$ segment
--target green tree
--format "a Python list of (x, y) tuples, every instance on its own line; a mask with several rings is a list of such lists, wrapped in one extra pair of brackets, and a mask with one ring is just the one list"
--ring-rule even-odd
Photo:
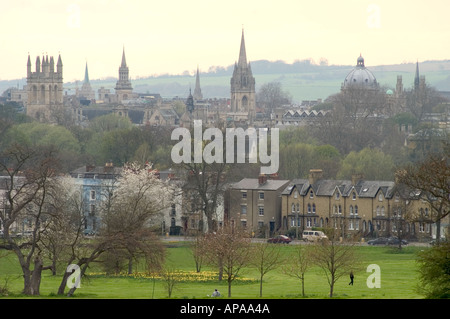
[(419, 293), (429, 298), (450, 298), (450, 260), (449, 256), (450, 250), (450, 243), (445, 243), (420, 252), (418, 258), (419, 283), (417, 289)]
[(358, 152), (354, 151), (351, 152), (343, 159), (341, 168), (336, 177), (340, 179), (345, 178), (351, 178), (351, 175), (355, 173), (363, 173), (365, 179), (372, 180), (393, 180), (394, 167), (394, 163), (390, 155), (385, 155), (381, 150), (369, 148), (365, 148)]

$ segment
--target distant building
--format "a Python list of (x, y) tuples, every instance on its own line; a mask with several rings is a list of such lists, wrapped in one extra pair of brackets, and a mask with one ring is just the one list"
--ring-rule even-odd
[(103, 201), (108, 198), (107, 194), (112, 192), (115, 186), (116, 179), (120, 176), (122, 169), (118, 167), (114, 167), (113, 163), (107, 163), (103, 166), (87, 165), (74, 170), (70, 174), (75, 185), (80, 188), (82, 196), (82, 210), (85, 218), (84, 229), (84, 234), (94, 234), (99, 230), (101, 219), (99, 212), (99, 208)]
[(55, 113), (62, 111), (63, 105), (63, 66), (61, 56), (58, 57), (55, 71), (55, 63), (53, 57), (43, 56), (41, 61), (39, 55), (36, 59), (35, 72), (32, 72), (30, 56), (28, 56), (27, 67), (27, 93), (26, 114), (42, 122), (55, 122), (54, 117)]
[(252, 74), (250, 63), (247, 63), (244, 35), (244, 31), (242, 31), (241, 43), (238, 62), (235, 64), (232, 77), (230, 81), (231, 87), (231, 111), (228, 117), (239, 120), (246, 118), (250, 124), (252, 123), (256, 116), (256, 104), (255, 79)]
[(364, 58), (360, 55), (357, 60), (357, 64), (355, 67), (345, 78), (341, 88), (343, 90), (351, 88), (360, 88), (377, 90), (379, 89), (379, 85), (374, 74), (370, 70), (365, 67)]
[(125, 52), (124, 48), (123, 50), (122, 61), (120, 66), (119, 69), (119, 77), (115, 87), (116, 101), (116, 102), (121, 103), (122, 101), (134, 98), (132, 85), (129, 79), (129, 69), (126, 63)]
[(229, 187), (227, 204), (228, 218), (231, 224), (237, 226), (241, 226), (248, 230), (253, 232), (257, 236), (267, 237), (272, 235), (281, 228), (281, 193), (289, 183), (289, 180), (279, 180), (262, 175), (258, 178), (245, 178)]
[(86, 62), (85, 71), (85, 75), (84, 80), (82, 86), (80, 90), (77, 89), (76, 96), (80, 99), (80, 103), (88, 105), (91, 101), (95, 100), (95, 92), (92, 88), (90, 84), (88, 70), (88, 66)]
[[(286, 232), (291, 229), (297, 229), (299, 235), (304, 230), (310, 230), (316, 228), (333, 228), (339, 230), (343, 237), (359, 233), (362, 237), (395, 236), (401, 221), (403, 238), (415, 240), (429, 240), (432, 236), (433, 224), (430, 218), (431, 209), (428, 203), (422, 200), (416, 195), (404, 191), (392, 181), (369, 181), (364, 179), (362, 174), (353, 174), (351, 180), (328, 180), (322, 178), (322, 169), (311, 170), (308, 179), (293, 179), (282, 193), (282, 206), (281, 213), (282, 225), (281, 229)], [(412, 218), (412, 213), (427, 212), (427, 218), (420, 216)]]

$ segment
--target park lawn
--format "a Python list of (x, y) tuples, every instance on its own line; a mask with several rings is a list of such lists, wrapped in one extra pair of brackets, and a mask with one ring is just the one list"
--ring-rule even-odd
[[(356, 273), (353, 287), (348, 285), (349, 281), (348, 275), (343, 277), (337, 281), (334, 291), (333, 298), (346, 299), (413, 299), (422, 298), (415, 290), (417, 278), (416, 263), (415, 259), (417, 251), (427, 248), (411, 247), (404, 247), (401, 253), (394, 253), (393, 248), (383, 247), (375, 247), (363, 245), (357, 248), (363, 259), (364, 269)], [(75, 293), (75, 298), (104, 299), (164, 299), (169, 297), (163, 280), (147, 278), (100, 276), (93, 275), (99, 271), (94, 265), (89, 278), (82, 278), (81, 286)], [(265, 275), (263, 282), (263, 299), (288, 299), (303, 298), (301, 294), (301, 282), (297, 279), (283, 274), (279, 268)], [(201, 281), (177, 282), (173, 291), (171, 298), (176, 299), (198, 299), (207, 298), (216, 288), (226, 297), (228, 288), (226, 281), (209, 280), (205, 282)], [(4, 285), (6, 279), (10, 295), (2, 298), (23, 298), (20, 292), (23, 288), (23, 279), (15, 255), (1, 253), (0, 258), (0, 286)], [(259, 299), (259, 276), (256, 270), (252, 268), (246, 268), (241, 271), (239, 279), (246, 279), (233, 282), (231, 290), (233, 299)], [(324, 271), (316, 267), (309, 270), (305, 275), (305, 298), (314, 299), (329, 298), (329, 286)], [(167, 264), (174, 269), (195, 273), (195, 264), (191, 253), (187, 245), (179, 243), (167, 249)], [(48, 272), (44, 272), (40, 288), (41, 298), (54, 298), (62, 276), (53, 276)], [(369, 264), (376, 264), (380, 266), (381, 274), (381, 288), (368, 288), (366, 281), (371, 273), (364, 271)], [(295, 245), (280, 245), (280, 249), (287, 255), (294, 249)], [(210, 267), (203, 266), (201, 271), (213, 271)]]

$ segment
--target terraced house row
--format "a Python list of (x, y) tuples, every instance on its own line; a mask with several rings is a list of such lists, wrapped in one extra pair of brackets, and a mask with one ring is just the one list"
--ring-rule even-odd
[[(340, 230), (342, 236), (349, 236), (356, 233), (365, 238), (383, 236), (396, 236), (400, 235), (411, 240), (429, 240), (437, 232), (431, 218), (431, 209), (429, 203), (421, 199), (419, 193), (404, 190), (393, 181), (366, 181), (361, 174), (354, 174), (351, 180), (328, 180), (322, 178), (322, 169), (311, 170), (308, 179), (280, 180), (262, 176), (258, 179), (244, 179), (230, 187), (229, 200), (229, 217), (232, 223), (241, 225), (249, 229), (257, 236), (272, 236), (275, 232), (295, 235), (300, 235), (303, 230), (325, 227), (333, 227)], [(444, 221), (441, 225), (441, 234), (446, 233), (442, 230), (447, 227), (448, 221)]]

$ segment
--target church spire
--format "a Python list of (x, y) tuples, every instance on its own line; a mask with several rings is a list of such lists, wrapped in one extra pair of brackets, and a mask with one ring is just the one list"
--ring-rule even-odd
[(123, 53), (122, 58), (121, 67), (126, 67), (126, 66), (125, 51), (123, 46)]
[(89, 83), (89, 79), (88, 70), (87, 62), (86, 61), (85, 72), (84, 83)]
[(197, 100), (202, 100), (203, 98), (200, 86), (199, 69), (198, 65), (197, 67), (196, 78), (196, 82), (194, 92), (194, 99)]
[(240, 66), (246, 66), (247, 64), (246, 50), (245, 46), (244, 33), (244, 29), (242, 29), (242, 33), (240, 49), (238, 64)]
[(416, 65), (416, 71), (414, 81), (414, 85), (415, 89), (418, 89), (419, 87), (420, 82), (419, 71), (419, 65), (417, 60)]

